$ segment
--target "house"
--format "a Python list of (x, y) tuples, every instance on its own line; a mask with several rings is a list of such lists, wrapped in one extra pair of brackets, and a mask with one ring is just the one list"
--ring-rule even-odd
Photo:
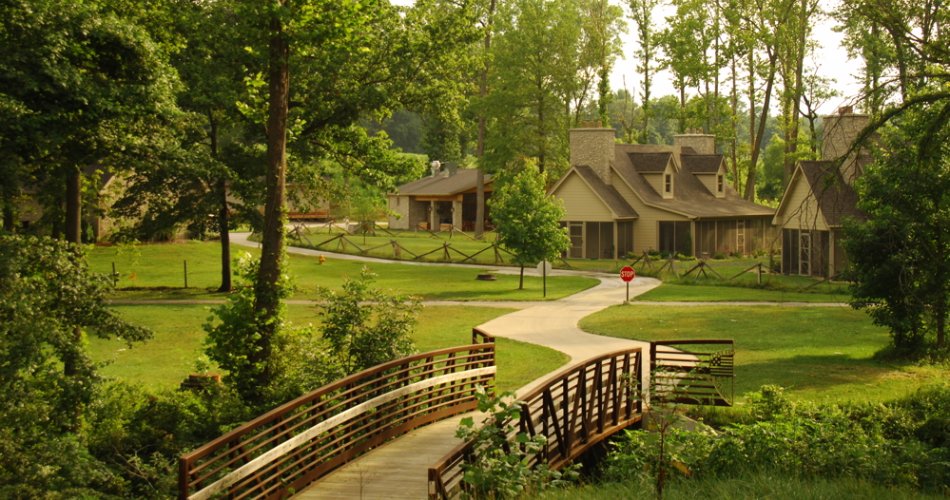
[[(84, 196), (81, 211), (81, 234), (84, 242), (95, 242), (105, 240), (127, 221), (108, 212), (111, 206), (121, 196), (128, 184), (128, 177), (97, 166), (90, 166), (84, 169), (84, 178), (96, 192), (95, 196)], [(15, 223), (21, 232), (36, 232), (43, 222), (45, 208), (40, 201), (37, 189), (28, 186), (16, 199)], [(48, 225), (52, 221), (44, 221)]]
[[(451, 165), (434, 162), (430, 176), (399, 186), (395, 192), (388, 195), (388, 204), (391, 214), (389, 218), (389, 227), (394, 229), (455, 230), (474, 231), (476, 218), (476, 191), (477, 169), (459, 169)], [(492, 187), (492, 176), (485, 174), (484, 179), (484, 188), (486, 201), (490, 198)], [(485, 217), (486, 223), (489, 219), (486, 203)]]
[(563, 221), (569, 232), (571, 243), (567, 256), (573, 258), (619, 258), (648, 251), (699, 256), (734, 253), (745, 254), (769, 249), (778, 244), (778, 232), (771, 226), (774, 210), (742, 199), (726, 182), (724, 156), (715, 152), (715, 136), (703, 134), (686, 134), (674, 136), (674, 145), (633, 145), (615, 143), (615, 131), (610, 128), (580, 128), (570, 130), (570, 169), (549, 191), (562, 201), (566, 212)]
[(783, 238), (782, 273), (834, 277), (846, 268), (847, 260), (842, 244), (842, 227), (845, 219), (864, 217), (856, 207), (858, 198), (852, 186), (871, 159), (867, 152), (862, 150), (848, 154), (856, 138), (869, 121), (867, 115), (854, 114), (851, 107), (842, 107), (837, 115), (825, 117), (822, 141), (822, 160), (798, 162), (773, 219), (774, 224), (781, 229)]

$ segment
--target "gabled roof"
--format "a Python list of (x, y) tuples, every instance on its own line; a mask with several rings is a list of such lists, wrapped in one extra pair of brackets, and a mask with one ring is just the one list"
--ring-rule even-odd
[(638, 218), (639, 215), (613, 186), (607, 185), (589, 166), (578, 166), (573, 168), (591, 189), (594, 193), (608, 208), (614, 215), (617, 219), (625, 219)]
[(681, 156), (682, 165), (685, 170), (694, 174), (716, 174), (719, 170), (722, 164), (723, 159), (722, 155), (714, 154), (712, 155), (687, 153), (683, 147), (684, 150)]
[(629, 160), (634, 169), (641, 174), (646, 173), (663, 173), (669, 163), (672, 156), (672, 152), (630, 152), (628, 155)]
[[(401, 185), (396, 189), (396, 194), (400, 195), (423, 196), (450, 196), (476, 189), (477, 169), (459, 169), (454, 174), (446, 176), (447, 173), (443, 172)], [(484, 182), (487, 186), (493, 178), (487, 173), (484, 177)]]
[(684, 165), (692, 162), (692, 167), (682, 168), (674, 174), (673, 199), (665, 199), (652, 188), (633, 164), (633, 159), (641, 154), (629, 151), (633, 146), (626, 145), (617, 147), (613, 169), (618, 175), (640, 199), (646, 205), (692, 218), (702, 219), (709, 218), (723, 218), (774, 215), (774, 209), (758, 205), (743, 199), (729, 186), (724, 186), (724, 197), (719, 198), (710, 193), (691, 171), (694, 168), (706, 170), (715, 164), (717, 170), (722, 161), (722, 155), (682, 155)]
[(864, 218), (864, 214), (857, 207), (858, 196), (853, 189), (844, 179), (836, 163), (832, 161), (799, 161), (776, 213), (777, 216), (788, 209), (787, 205), (791, 197), (787, 195), (791, 193), (797, 183), (806, 182), (810, 193), (817, 204), (820, 213), (829, 227), (841, 227), (845, 218)]

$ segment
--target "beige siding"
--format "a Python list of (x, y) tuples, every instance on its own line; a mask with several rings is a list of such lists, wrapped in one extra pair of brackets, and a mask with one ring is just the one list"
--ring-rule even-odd
[(828, 227), (823, 217), (818, 213), (817, 204), (814, 195), (808, 187), (808, 183), (799, 174), (796, 178), (794, 186), (783, 201), (782, 213), (776, 215), (775, 219), (776, 225), (791, 229), (814, 229), (827, 231)]
[(389, 205), (389, 209), (391, 213), (388, 218), (389, 228), (394, 229), (409, 229), (410, 220), (409, 217), (409, 209), (410, 205), (409, 198), (406, 196), (388, 195)]
[(567, 179), (562, 183), (554, 194), (563, 201), (566, 216), (561, 220), (570, 221), (613, 221), (613, 215), (600, 199), (594, 194), (583, 180), (575, 173), (571, 173)]
[(715, 174), (696, 174), (695, 176), (703, 185), (710, 194), (715, 196), (717, 193), (716, 189), (717, 187)]
[(651, 173), (649, 174), (644, 174), (643, 177), (647, 182), (654, 190), (657, 194), (662, 196), (663, 192), (663, 173)]
[(628, 202), (635, 211), (639, 214), (639, 218), (634, 222), (633, 253), (638, 254), (646, 251), (659, 249), (658, 230), (658, 224), (659, 220), (670, 221), (679, 221), (690, 220), (686, 217), (654, 208), (642, 203), (624, 182), (617, 182), (613, 185)]

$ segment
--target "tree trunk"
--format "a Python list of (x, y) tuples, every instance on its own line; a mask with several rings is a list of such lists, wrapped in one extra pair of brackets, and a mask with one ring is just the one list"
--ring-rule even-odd
[(227, 179), (223, 177), (218, 180), (219, 204), (220, 202), (218, 219), (221, 248), (221, 284), (217, 292), (228, 292), (232, 291), (231, 266), (230, 241), (229, 222), (229, 215)]
[(769, 70), (761, 113), (758, 125), (758, 129), (755, 135), (751, 154), (749, 172), (745, 192), (745, 199), (751, 201), (755, 200), (756, 167), (763, 138), (765, 131), (765, 127), (769, 109), (772, 90), (776, 72), (776, 55), (773, 49), (769, 51)]
[(520, 268), (519, 281), (519, 290), (523, 290), (524, 274), (524, 264), (521, 264)]
[(81, 244), (81, 174), (78, 167), (69, 169), (66, 179), (65, 208), (65, 223), (64, 232), (66, 241), (77, 244)]
[[(260, 267), (255, 284), (254, 310), (263, 318), (257, 326), (259, 337), (256, 350), (248, 353), (249, 362), (260, 365), (259, 389), (268, 385), (272, 376), (269, 360), (272, 350), (271, 342), (277, 330), (280, 296), (279, 282), (281, 274), (284, 238), (284, 196), (286, 169), (286, 155), (289, 102), (289, 44), (279, 13), (275, 11), (270, 22), (269, 59), (268, 77), (269, 97), (267, 132), (267, 164), (265, 177), (266, 193)], [(278, 0), (279, 7), (285, 7), (285, 0)], [(249, 395), (253, 399), (261, 397), (259, 393)]]
[(12, 202), (5, 200), (3, 202), (3, 231), (9, 233), (13, 234), (16, 228), (15, 219), (15, 214), (12, 206)]
[[(230, 292), (232, 289), (229, 220), (228, 192), (227, 187), (227, 179), (223, 175), (217, 180), (216, 187), (219, 205), (218, 216), (218, 226), (221, 248), (221, 284), (217, 292)], [(209, 126), (210, 153), (214, 159), (218, 160), (218, 127), (213, 112), (208, 111)]]
[[(487, 119), (482, 110), (478, 119), (478, 130), (476, 150), (476, 155), (479, 160), (478, 168), (476, 174), (476, 208), (475, 233), (476, 239), (482, 239), (484, 231), (485, 205), (484, 166), (483, 161), (487, 128)], [(484, 65), (480, 76), (479, 89), (479, 95), (483, 100), (488, 94), (488, 74), (489, 68), (488, 63), (491, 45), (493, 24), (493, 17), (496, 5), (496, 0), (491, 0), (488, 9), (485, 28), (484, 49)]]

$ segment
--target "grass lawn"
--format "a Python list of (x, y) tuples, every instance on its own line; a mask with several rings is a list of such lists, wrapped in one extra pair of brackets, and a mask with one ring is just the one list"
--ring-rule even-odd
[[(518, 276), (498, 274), (496, 281), (476, 281), (479, 269), (442, 266), (427, 266), (400, 264), (363, 263), (330, 258), (322, 266), (317, 258), (288, 254), (289, 271), (298, 289), (293, 298), (304, 299), (316, 298), (318, 286), (338, 288), (346, 276), (356, 277), (364, 266), (377, 274), (376, 287), (421, 297), (425, 300), (450, 300), (527, 301), (542, 300), (542, 278), (525, 276), (525, 289), (518, 290)], [(212, 291), (220, 284), (219, 243), (187, 241), (178, 243), (104, 247), (93, 247), (87, 254), (91, 269), (96, 272), (110, 274), (114, 262), (119, 276), (116, 298), (133, 299), (158, 298), (195, 299), (222, 297)], [(547, 300), (553, 300), (581, 291), (597, 284), (596, 279), (574, 276), (548, 277)], [(231, 255), (258, 254), (256, 249), (233, 246)], [(188, 289), (184, 288), (184, 260), (188, 263)]]
[(672, 283), (663, 283), (662, 285), (636, 297), (637, 301), (660, 302), (673, 302), (677, 301), (696, 302), (723, 302), (730, 301), (753, 302), (817, 302), (840, 303), (847, 302), (850, 296), (841, 294), (797, 292), (782, 290), (773, 290), (731, 286), (695, 285), (688, 285)]
[[(201, 325), (211, 316), (210, 307), (194, 305), (133, 305), (113, 307), (124, 317), (130, 321), (150, 328), (156, 333), (152, 341), (129, 348), (120, 341), (89, 338), (89, 350), (94, 360), (111, 362), (100, 371), (105, 376), (138, 383), (152, 389), (174, 389), (190, 373), (194, 372), (195, 360), (200, 356), (205, 335)], [(490, 308), (440, 306), (422, 308), (414, 337), (419, 352), (469, 343), (471, 328), (510, 311), (502, 308)], [(497, 349), (497, 386), (499, 390), (513, 390), (558, 367), (567, 361), (567, 357), (554, 350), (499, 338)], [(296, 324), (319, 323), (314, 306), (288, 305), (288, 318)]]
[(613, 307), (583, 319), (580, 324), (584, 330), (603, 335), (642, 340), (655, 340), (705, 338), (733, 338), (736, 343), (736, 395), (752, 391), (765, 384), (782, 385), (795, 398), (819, 401), (885, 401), (903, 396), (922, 386), (946, 380), (946, 367), (883, 363), (872, 358), (875, 352), (887, 345), (890, 336), (885, 329), (873, 325), (864, 313), (846, 308), (810, 307), (783, 308), (764, 306), (755, 307), (733, 306), (653, 306), (642, 304)]

